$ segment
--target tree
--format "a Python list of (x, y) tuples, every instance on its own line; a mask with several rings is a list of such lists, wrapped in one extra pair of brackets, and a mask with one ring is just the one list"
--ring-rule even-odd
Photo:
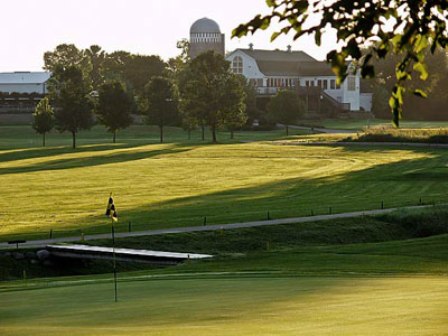
[(154, 123), (159, 126), (160, 134), (160, 142), (163, 143), (164, 137), (164, 126), (173, 123), (177, 117), (177, 95), (175, 87), (169, 79), (164, 77), (157, 76), (152, 78), (145, 88), (145, 95), (147, 102), (147, 107), (146, 114), (148, 123)]
[(98, 117), (99, 122), (103, 124), (107, 129), (107, 130), (113, 134), (113, 143), (115, 143), (117, 130), (124, 129), (131, 125), (132, 121), (131, 113), (134, 108), (134, 103), (132, 97), (125, 91), (123, 84), (119, 82), (113, 82), (109, 83), (106, 83), (100, 86), (98, 92), (98, 101), (96, 109), (96, 113)]
[(105, 51), (103, 51), (101, 47), (97, 45), (91, 45), (89, 49), (84, 50), (84, 53), (89, 60), (91, 65), (90, 78), (92, 82), (92, 86), (95, 91), (100, 87), (100, 85), (104, 83), (103, 68), (105, 60), (106, 55)]
[(45, 97), (38, 103), (34, 112), (32, 117), (34, 117), (32, 126), (35, 131), (39, 134), (43, 134), (43, 148), (46, 144), (46, 133), (50, 132), (53, 128), (55, 123), (54, 116), (54, 112), (47, 97)]
[(261, 116), (261, 112), (256, 103), (256, 95), (257, 95), (255, 87), (252, 83), (246, 80), (244, 76), (241, 76), (245, 94), (246, 96), (245, 100), (247, 119), (246, 123), (250, 126), (252, 126), (254, 121), (259, 119)]
[(292, 91), (286, 90), (282, 90), (277, 93), (277, 95), (272, 98), (268, 105), (268, 110), (270, 114), (271, 119), (275, 122), (282, 123), (285, 127), (286, 135), (289, 135), (289, 129), (288, 124), (295, 122), (298, 118), (304, 114), (306, 109), (305, 104), (301, 101), (296, 93)]
[(212, 142), (217, 143), (216, 132), (218, 128), (238, 119), (244, 112), (245, 107), (244, 103), (245, 95), (243, 87), (237, 75), (231, 73), (229, 68), (230, 64), (219, 54), (210, 51), (201, 54), (186, 65), (179, 77), (179, 83), (181, 103), (181, 110), (187, 120), (196, 120), (203, 130), (205, 125), (209, 126), (212, 133)]
[(54, 51), (49, 51), (44, 53), (44, 69), (53, 72), (61, 68), (63, 69), (74, 66), (81, 68), (84, 76), (88, 76), (91, 70), (91, 65), (88, 59), (82, 50), (78, 49), (74, 44), (61, 44), (56, 47)]
[[(293, 33), (294, 40), (308, 34), (314, 35), (316, 44), (321, 45), (321, 35), (331, 28), (337, 29), (337, 39), (341, 46), (339, 50), (332, 50), (327, 54), (327, 58), (338, 77), (339, 82), (343, 81), (348, 74), (347, 58), (352, 59), (360, 70), (363, 78), (375, 77), (375, 70), (371, 60), (375, 58), (383, 59), (391, 53), (400, 56), (395, 65), (395, 81), (389, 103), (393, 116), (393, 122), (398, 126), (403, 104), (403, 96), (406, 90), (405, 82), (412, 78), (412, 71), (418, 72), (421, 79), (425, 80), (428, 76), (425, 61), (425, 53), (428, 49), (433, 54), (439, 47), (445, 49), (448, 44), (448, 2), (444, 0), (368, 0), (358, 1), (336, 0), (332, 1), (320, 0), (313, 1), (303, 0), (266, 0), (266, 4), (271, 10), (271, 14), (255, 16), (250, 22), (239, 25), (231, 35), (240, 37), (269, 27), (272, 21), (279, 21), (283, 26), (271, 36), (271, 41), (283, 34)], [(416, 95), (425, 97), (426, 93), (418, 87), (411, 91)], [(369, 53), (363, 53), (361, 48), (372, 46)]]
[(151, 78), (155, 76), (162, 76), (167, 66), (159, 56), (155, 56), (131, 55), (124, 64), (124, 73), (123, 73), (125, 80), (129, 82), (134, 90), (135, 94), (142, 96), (144, 95), (144, 90), (146, 85)]
[(125, 71), (126, 64), (127, 64), (132, 56), (129, 52), (123, 51), (116, 51), (105, 55), (103, 67), (103, 72), (105, 80), (112, 81), (120, 81), (126, 84), (127, 87), (130, 88), (130, 83), (126, 80)]
[(174, 58), (170, 58), (167, 63), (168, 68), (167, 68), (169, 76), (175, 79), (177, 79), (178, 76), (180, 72), (186, 65), (190, 60), (189, 53), (190, 44), (188, 40), (187, 39), (183, 39), (178, 41), (177, 42), (177, 48), (180, 49), (180, 54)]
[(251, 103), (248, 99), (247, 93), (248, 87), (247, 88), (248, 83), (244, 77), (240, 75), (232, 76), (225, 82), (225, 86), (223, 89), (223, 93), (224, 95), (223, 100), (231, 104), (234, 107), (227, 110), (224, 121), (224, 125), (230, 130), (230, 138), (233, 139), (234, 137), (234, 131), (242, 127), (246, 123), (248, 119), (247, 110), (248, 106), (248, 102)]
[(74, 150), (76, 147), (76, 135), (80, 129), (90, 129), (93, 124), (93, 116), (92, 111), (93, 105), (89, 95), (91, 92), (91, 88), (88, 82), (83, 75), (81, 68), (76, 66), (57, 67), (53, 71), (49, 84), (49, 89), (52, 100), (55, 106), (55, 113), (56, 127), (60, 132), (69, 131), (72, 135), (72, 145)]

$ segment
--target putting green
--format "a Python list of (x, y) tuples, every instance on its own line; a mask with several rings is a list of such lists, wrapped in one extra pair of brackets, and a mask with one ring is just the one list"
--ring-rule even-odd
[(267, 277), (220, 277), (205, 279), (176, 279), (128, 281), (119, 283), (120, 301), (114, 304), (112, 283), (93, 283), (81, 285), (64, 285), (64, 287), (6, 292), (0, 294), (2, 304), (0, 308), (0, 334), (4, 336), (11, 335), (174, 335), (407, 335), (441, 335), (446, 333), (448, 325), (448, 282), (446, 277), (431, 276), (362, 278), (350, 277), (307, 277), (287, 278), (271, 276)]

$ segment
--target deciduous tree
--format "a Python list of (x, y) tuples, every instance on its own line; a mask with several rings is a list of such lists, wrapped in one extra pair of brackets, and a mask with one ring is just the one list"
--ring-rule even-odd
[(225, 60), (224, 57), (216, 53), (210, 51), (200, 55), (191, 61), (183, 70), (179, 77), (179, 86), (181, 97), (181, 111), (185, 114), (185, 118), (197, 120), (198, 124), (202, 126), (208, 125), (212, 133), (212, 142), (217, 143), (216, 132), (218, 128), (236, 120), (244, 113), (245, 107), (244, 101), (245, 97), (244, 89), (238, 76), (230, 72), (230, 63)]
[(46, 144), (46, 133), (50, 132), (53, 128), (55, 123), (54, 115), (54, 111), (47, 97), (45, 97), (38, 103), (35, 110), (33, 114), (33, 122), (32, 127), (38, 134), (42, 134), (43, 138), (43, 148)]
[(78, 49), (74, 44), (60, 44), (52, 51), (48, 51), (44, 53), (44, 69), (54, 73), (58, 69), (65, 69), (69, 67), (75, 66), (82, 70), (84, 76), (87, 77), (91, 70), (91, 65), (89, 60), (86, 56), (83, 50)]
[(96, 112), (99, 122), (103, 124), (107, 129), (107, 130), (113, 134), (113, 143), (116, 143), (116, 134), (118, 130), (127, 128), (132, 122), (131, 114), (135, 106), (133, 99), (126, 91), (122, 83), (118, 82), (113, 82), (109, 83), (106, 83), (100, 86), (98, 92), (98, 102), (96, 108)]
[(166, 125), (173, 124), (177, 119), (177, 93), (174, 85), (170, 79), (163, 77), (157, 76), (152, 78), (145, 88), (145, 97), (147, 101), (147, 107), (146, 114), (148, 123), (158, 125), (160, 132), (160, 142), (163, 143), (164, 137), (164, 128)]
[(268, 105), (268, 110), (271, 118), (274, 122), (278, 123), (282, 123), (285, 127), (286, 135), (289, 135), (289, 129), (288, 125), (298, 120), (305, 112), (306, 108), (304, 103), (303, 103), (295, 92), (287, 90), (282, 90), (277, 93), (277, 95), (272, 98)]
[(79, 130), (90, 129), (93, 124), (93, 115), (92, 111), (93, 105), (90, 95), (91, 91), (91, 87), (88, 80), (84, 77), (81, 68), (76, 66), (68, 66), (66, 67), (56, 67), (53, 72), (50, 80), (49, 87), (51, 98), (55, 106), (55, 113), (56, 127), (60, 132), (69, 131), (72, 135), (72, 145), (75, 150), (76, 147), (76, 136)]
[(100, 46), (96, 45), (92, 45), (91, 47), (83, 51), (89, 60), (91, 65), (91, 70), (89, 76), (92, 82), (93, 90), (97, 90), (104, 82), (103, 70), (106, 54), (104, 50)]

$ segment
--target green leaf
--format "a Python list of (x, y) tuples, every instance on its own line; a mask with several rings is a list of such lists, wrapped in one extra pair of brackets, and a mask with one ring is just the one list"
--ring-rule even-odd
[(276, 1), (274, 0), (266, 0), (266, 3), (268, 7), (276, 7)]
[(428, 47), (429, 43), (428, 39), (427, 37), (422, 35), (418, 35), (414, 44), (414, 51), (417, 53), (419, 53)]
[(418, 62), (414, 64), (413, 68), (414, 70), (419, 72), (420, 74), (420, 79), (425, 80), (428, 78), (428, 72), (424, 63), (420, 62)]
[(415, 89), (413, 92), (414, 95), (424, 98), (427, 98), (427, 92), (426, 94), (423, 90), (419, 89)]

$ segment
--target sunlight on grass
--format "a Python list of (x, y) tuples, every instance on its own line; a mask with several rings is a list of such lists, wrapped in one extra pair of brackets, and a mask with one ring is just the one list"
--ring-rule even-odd
[(426, 335), (443, 334), (446, 330), (448, 311), (448, 283), (445, 278), (436, 276), (377, 278), (336, 278), (320, 277), (278, 278), (273, 276), (264, 278), (245, 278), (173, 280), (160, 280), (120, 282), (120, 302), (113, 303), (112, 284), (104, 283), (0, 293), (2, 304), (0, 311), (1, 320), (0, 331), (2, 335), (129, 335), (287, 335), (310, 334), (329, 335)]
[[(268, 210), (276, 218), (308, 215), (313, 208), (315, 213), (328, 211), (330, 205), (335, 212), (378, 208), (382, 199), (389, 206), (415, 204), (420, 196), (444, 201), (448, 181), (442, 176), (426, 181), (434, 167), (446, 165), (448, 155), (443, 151), (334, 148), (330, 147), (290, 146), (256, 142), (240, 144), (198, 145), (185, 143), (124, 145), (120, 144), (105, 144), (82, 146), (76, 151), (54, 147), (15, 152), (0, 150), (0, 173), (2, 177), (0, 206), (1, 212), (0, 235), (39, 232), (47, 235), (50, 229), (57, 231), (71, 230), (78, 233), (82, 230), (107, 231), (108, 221), (102, 216), (109, 192), (114, 192), (121, 222), (131, 221), (136, 229), (145, 229), (202, 224), (202, 217), (207, 216), (210, 224), (263, 219)], [(419, 169), (420, 177), (418, 181), (402, 173)]]

